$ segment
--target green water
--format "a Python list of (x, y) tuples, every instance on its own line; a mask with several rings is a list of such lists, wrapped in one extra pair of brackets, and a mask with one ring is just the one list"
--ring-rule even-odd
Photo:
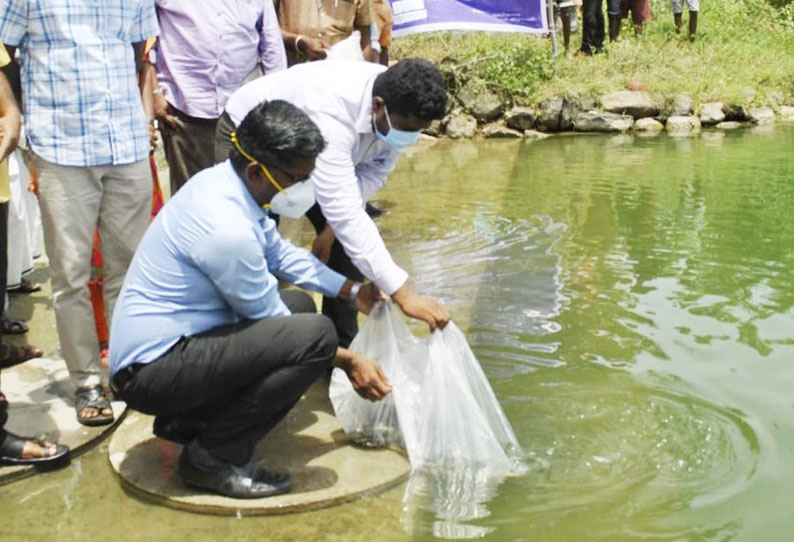
[[(774, 130), (725, 134), (707, 133), (693, 138), (563, 137), (537, 142), (443, 142), (415, 152), (403, 160), (378, 199), (389, 211), (378, 222), (397, 260), (410, 270), (417, 289), (443, 299), (467, 334), (528, 456), (529, 473), (504, 481), (494, 493), (475, 497), (463, 514), (449, 502), (403, 503), (403, 487), (359, 502), (315, 512), (268, 518), (218, 518), (185, 513), (143, 503), (120, 490), (107, 465), (104, 445), (78, 459), (67, 469), (0, 488), (1, 540), (84, 540), (102, 538), (125, 540), (432, 540), (435, 534), (479, 536), (496, 541), (787, 541), (794, 538), (794, 215), (794, 127), (777, 126)], [(466, 517), (457, 530), (439, 530), (444, 515)]]

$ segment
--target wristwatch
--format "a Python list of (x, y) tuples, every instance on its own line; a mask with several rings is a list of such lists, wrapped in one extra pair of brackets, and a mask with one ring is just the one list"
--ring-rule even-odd
[(350, 290), (348, 302), (352, 305), (355, 305), (359, 292), (363, 285), (362, 283), (354, 282), (351, 287)]

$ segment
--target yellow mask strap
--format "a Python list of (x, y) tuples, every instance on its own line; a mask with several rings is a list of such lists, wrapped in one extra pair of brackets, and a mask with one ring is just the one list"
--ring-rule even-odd
[[(281, 192), (286, 191), (280, 185), (274, 178), (265, 165), (261, 163), (257, 160), (252, 157), (242, 149), (237, 139), (236, 132), (232, 132), (231, 136), (231, 140), (234, 145), (239, 152), (247, 159), (260, 165), (267, 179)], [(269, 207), (269, 204), (264, 205)]]

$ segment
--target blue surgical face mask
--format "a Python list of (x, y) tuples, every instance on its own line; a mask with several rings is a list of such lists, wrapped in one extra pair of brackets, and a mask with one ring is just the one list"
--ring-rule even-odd
[(392, 149), (398, 151), (403, 150), (417, 141), (420, 135), (420, 131), (409, 131), (399, 130), (393, 127), (385, 103), (384, 104), (384, 111), (389, 129), (386, 135), (383, 134), (378, 130), (373, 118), (374, 130), (377, 138)]

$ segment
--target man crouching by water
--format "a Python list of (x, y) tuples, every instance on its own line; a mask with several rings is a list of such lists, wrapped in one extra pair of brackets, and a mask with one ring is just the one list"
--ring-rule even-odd
[(303, 188), (325, 143), (316, 125), (300, 110), (285, 101), (275, 101), (254, 107), (237, 129), (229, 160), (196, 174), (159, 213), (140, 243), (126, 277), (113, 317), (110, 343), (112, 384), (118, 395), (134, 409), (155, 416), (154, 434), (186, 445), (179, 460), (179, 472), (185, 483), (236, 498), (257, 498), (288, 492), (292, 478), (250, 465), (256, 443), (283, 418), (317, 377), (332, 364), (345, 370), (360, 395), (371, 400), (381, 399), (392, 389), (376, 361), (339, 347), (334, 325), (327, 317), (316, 314), (311, 297), (299, 291), (278, 291), (278, 278), (355, 304), (365, 314), (382, 294), (374, 284), (355, 284), (327, 267), (308, 252), (283, 240), (263, 206), (277, 212), (286, 205), (311, 206), (314, 197), (305, 197)]

